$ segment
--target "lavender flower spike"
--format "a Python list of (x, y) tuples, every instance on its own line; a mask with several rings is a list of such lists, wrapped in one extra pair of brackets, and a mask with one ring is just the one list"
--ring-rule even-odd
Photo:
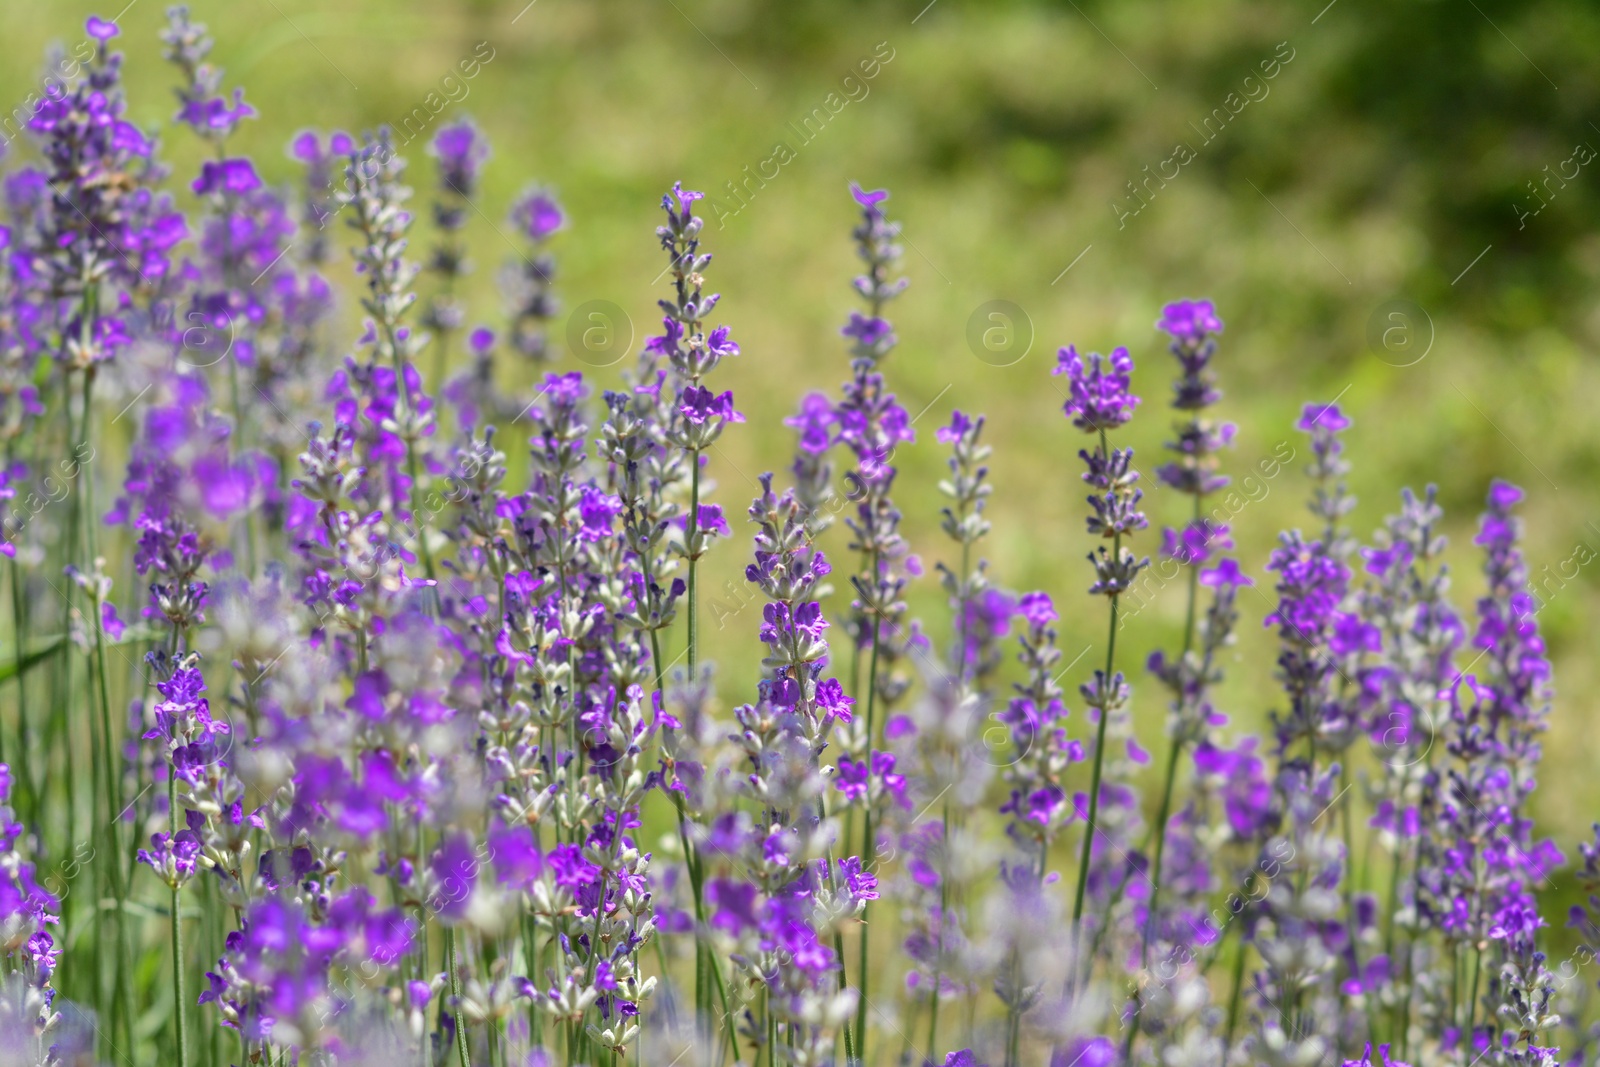
[(1111, 449), (1107, 434), (1129, 422), (1140, 400), (1131, 390), (1132, 359), (1125, 348), (1116, 348), (1108, 359), (1095, 352), (1086, 362), (1071, 345), (1060, 350), (1055, 374), (1067, 376), (1069, 395), (1063, 411), (1076, 427), (1099, 438), (1094, 452), (1080, 451), (1087, 468), (1083, 478), (1095, 492), (1088, 498), (1092, 511), (1086, 523), (1090, 535), (1112, 541), (1109, 551), (1103, 547), (1089, 557), (1096, 576), (1089, 593), (1107, 596), (1110, 606), (1107, 651), (1104, 669), (1096, 672), (1093, 682), (1082, 687), (1086, 703), (1098, 720), (1073, 913), (1077, 957), (1072, 964), (1074, 970), (1091, 965), (1083, 956), (1084, 906), (1100, 813), (1107, 730), (1111, 718), (1123, 716), (1130, 691), (1121, 672), (1114, 673), (1119, 600), (1149, 560), (1140, 560), (1123, 545), (1123, 539), (1148, 525), (1138, 506), (1143, 494), (1136, 486), (1138, 474), (1132, 467), (1132, 449)]
[[(1228, 581), (1205, 581), (1214, 591), (1212, 604), (1200, 626), (1200, 651), (1194, 649), (1202, 564), (1233, 545), (1227, 526), (1202, 515), (1204, 497), (1227, 486), (1229, 479), (1216, 473), (1217, 454), (1232, 441), (1236, 428), (1230, 424), (1216, 425), (1204, 415), (1205, 410), (1221, 398), (1211, 366), (1222, 325), (1211, 302), (1185, 300), (1166, 305), (1156, 327), (1171, 336), (1170, 350), (1180, 366), (1171, 407), (1188, 417), (1177, 425), (1177, 439), (1166, 446), (1176, 457), (1156, 471), (1160, 483), (1192, 498), (1191, 516), (1181, 531), (1169, 527), (1163, 534), (1163, 553), (1189, 569), (1183, 645), (1177, 657), (1169, 660), (1161, 651), (1150, 657), (1149, 668), (1173, 693), (1167, 724), (1169, 749), (1156, 826), (1149, 901), (1140, 937), (1140, 966), (1148, 965), (1151, 941), (1162, 921), (1160, 910), (1167, 842), (1177, 772), (1185, 746), (1209, 744), (1216, 715), (1209, 702), (1208, 690), (1222, 678), (1216, 656), (1232, 640), (1236, 584)], [(1133, 1043), (1148, 1017), (1137, 994), (1124, 1050), (1131, 1056)]]

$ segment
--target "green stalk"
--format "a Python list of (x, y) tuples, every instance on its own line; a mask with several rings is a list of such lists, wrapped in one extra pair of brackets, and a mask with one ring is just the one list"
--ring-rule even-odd
[[(1006, 1067), (1018, 1067), (1020, 1060), (1020, 1025), (1021, 1013), (1016, 1007), (1008, 1005), (1008, 1013), (1005, 1061)], [(1020, 982), (1020, 972), (1018, 954), (1014, 948), (1011, 953), (1010, 967), (1011, 971), (1011, 982), (1014, 998)]]
[[(859, 947), (858, 982), (859, 995), (856, 1024), (857, 1050), (862, 1064), (866, 1063), (867, 1034), (866, 1023), (869, 983), (868, 975), (870, 936), (868, 917), (871, 901), (864, 901), (861, 919), (862, 924)], [(876, 613), (873, 617), (873, 626), (867, 689), (866, 733), (869, 759), (874, 729), (875, 702), (880, 640), (879, 619)], [(863, 845), (862, 859), (870, 864), (875, 853), (875, 832), (870, 807), (864, 811)]]
[[(1181, 741), (1175, 738), (1169, 753), (1162, 799), (1159, 811), (1151, 880), (1151, 900), (1141, 935), (1140, 967), (1148, 966), (1148, 954), (1151, 935), (1156, 917), (1159, 900), (1166, 827), (1169, 819), (1177, 767), (1182, 749)], [(1133, 1047), (1139, 1030), (1139, 1007), (1143, 997), (1137, 990), (1134, 995), (1136, 1010), (1130, 1023), (1124, 1047), (1123, 1062), (1131, 1064)]]
[[(1345, 898), (1346, 914), (1350, 917), (1351, 967), (1352, 978), (1360, 975), (1359, 949), (1355, 926), (1355, 911), (1354, 896), (1356, 889), (1354, 882), (1354, 859), (1353, 836), (1348, 779), (1348, 758), (1340, 762), (1341, 808), (1346, 856)], [(1377, 1045), (1375, 1015), (1370, 1013), (1367, 1017), (1369, 1042)]]
[(719, 1031), (715, 1054), (712, 1063), (718, 1066), (723, 1062), (727, 1049), (736, 1045), (736, 1039), (729, 1025), (731, 1015), (728, 1005), (726, 989), (720, 975), (720, 970), (716, 958), (710, 951), (708, 946), (707, 957), (710, 962), (710, 974), (715, 992), (722, 1007), (723, 1024)]
[(1391, 877), (1389, 885), (1385, 937), (1385, 954), (1393, 962), (1396, 933), (1395, 914), (1398, 908), (1399, 887), (1403, 874), (1404, 851), (1405, 845), (1403, 839), (1396, 842), (1391, 868)]
[(1460, 1026), (1460, 1016), (1459, 1009), (1461, 976), (1460, 945), (1456, 944), (1451, 950), (1452, 974), (1452, 983), (1450, 1009), (1449, 1017), (1453, 1023)]
[(452, 925), (448, 930), (449, 977), (451, 992), (456, 1001), (456, 1031), (458, 1056), (460, 1067), (470, 1067), (470, 1056), (466, 1031), (466, 1021), (460, 1007), (460, 996), (461, 992), (458, 930)]
[[(847, 1065), (858, 1062), (852, 1039), (852, 1030), (848, 1019), (841, 1025), (841, 1030), (845, 1047)], [(834, 944), (836, 955), (842, 962), (845, 958), (845, 953), (842, 935), (839, 931), (835, 929), (834, 938)], [(840, 979), (841, 991), (848, 986), (847, 971), (841, 967)]]
[[(116, 905), (115, 977), (113, 986), (122, 1038), (129, 1048), (133, 1048), (133, 1009), (131, 998), (126, 906), (127, 886), (123, 877), (122, 852), (118, 822), (120, 814), (116, 750), (110, 715), (110, 703), (106, 680), (106, 654), (100, 600), (98, 594), (90, 598), (93, 617), (89, 622), (95, 635), (95, 654), (91, 661), (98, 692), (104, 785), (107, 808), (106, 836), (109, 849), (112, 894)], [(84, 528), (88, 567), (97, 569), (96, 511), (93, 473), (86, 465), (95, 368), (85, 369), (82, 396), (81, 440), (74, 459), (80, 464), (74, 484), (81, 487), (87, 513)], [(179, 829), (175, 822), (172, 833), (176, 834)]]
[(653, 627), (649, 630), (649, 636), (656, 692), (662, 694), (664, 699), (663, 663), (661, 657), (658, 630)]
[(776, 1021), (770, 1010), (770, 1002), (765, 1005), (767, 1041), (767, 1057), (768, 1067), (775, 1067), (776, 1059)]
[[(56, 714), (56, 710), (73, 708), (73, 656), (67, 654), (57, 661), (49, 706), (52, 710), (47, 719), (51, 735), (46, 740), (46, 783), (48, 787), (53, 753), (60, 750), (62, 757), (66, 839), (75, 844), (79, 839), (77, 829), (78, 768), (70, 756), (78, 741), (70, 714)], [(54, 547), (60, 551), (55, 567), (71, 564), (79, 542), (78, 526), (81, 507), (77, 479), (80, 471), (75, 473), (66, 520), (66, 537)], [(78, 439), (74, 425), (71, 376), (64, 376), (61, 389), (62, 412), (65, 423), (65, 448), (72, 449)], [(61, 623), (61, 632), (70, 632), (75, 585), (70, 583), (66, 586)], [(79, 894), (70, 892), (64, 900), (62, 921), (66, 929), (73, 929)], [(81, 985), (73, 974), (65, 974), (62, 985), (65, 995), (82, 997)], [(99, 871), (97, 866), (89, 873), (96, 882), (94, 893), (98, 896)], [(94, 1001), (98, 1003), (98, 967), (95, 972)]]
[[(180, 911), (180, 890), (174, 885), (170, 891), (171, 913), (171, 938), (173, 958), (173, 985), (175, 1001), (177, 1061), (178, 1067), (186, 1067), (188, 1061), (187, 998), (185, 990), (183, 941)], [(180, 830), (177, 803), (176, 775), (172, 773), (169, 777), (169, 812), (171, 819), (171, 834), (176, 835)]]
[[(97, 862), (94, 869), (93, 886), (95, 905), (92, 911), (92, 922), (94, 933), (92, 952), (94, 1003), (101, 1004), (108, 971), (103, 959), (103, 953), (109, 941), (109, 926), (112, 917), (99, 905), (110, 893), (106, 870), (107, 864)], [(102, 792), (103, 750), (99, 733), (92, 687), (89, 692), (88, 726), (91, 769), (91, 824), (94, 811), (99, 810)], [(111, 1017), (113, 1032), (119, 1021), (116, 1017), (117, 1003), (114, 984)], [(96, 838), (95, 827), (91, 825), (91, 836)], [(92, 665), (88, 681), (92, 684)]]
[(10, 567), (15, 676), (16, 680), (19, 779), (21, 786), (19, 804), (26, 825), (37, 826), (37, 788), (31, 766), (27, 687), (25, 678), (23, 636), (29, 630), (24, 620), (23, 574), (20, 565), (14, 561)]
[[(1151, 900), (1141, 939), (1141, 968), (1148, 963), (1148, 947), (1159, 899), (1164, 848), (1177, 766), (1181, 755), (1181, 739), (1174, 738), (1166, 771), (1162, 802), (1154, 831), (1155, 843)], [(1198, 596), (1198, 562), (1190, 562), (1186, 617), (1182, 657), (1186, 660), (1193, 647)], [(1198, 493), (1193, 496), (1193, 523), (1199, 523), (1201, 508), (1201, 497)], [(1138, 1030), (1135, 1024), (1131, 1032)]]
[(1475, 951), (1471, 989), (1471, 995), (1467, 1005), (1467, 1025), (1463, 1033), (1465, 1042), (1471, 1043), (1476, 1010), (1483, 958), (1483, 948), (1475, 945)]
[(129, 984), (130, 967), (128, 952), (126, 900), (127, 884), (123, 877), (122, 852), (117, 822), (121, 813), (118, 804), (120, 797), (116, 788), (115, 760), (109, 712), (109, 701), (106, 684), (105, 648), (103, 628), (99, 619), (99, 600), (95, 597), (94, 606), (96, 617), (94, 621), (96, 650), (93, 662), (97, 678), (105, 769), (103, 773), (108, 804), (107, 836), (111, 889), (116, 909), (116, 956), (114, 990), (118, 1006), (117, 1017), (123, 1027), (122, 1038), (132, 1047), (132, 1008)]
[[(1109, 718), (1109, 709), (1102, 708), (1097, 729), (1095, 753), (1092, 768), (1088, 815), (1074, 902), (1073, 921), (1075, 939), (1081, 935), (1081, 922), (1094, 833), (1096, 829), (1098, 810), (1098, 795), (1102, 775), (1105, 737)], [(1114, 594), (1111, 599), (1108, 645), (1105, 672), (1106, 685), (1110, 684), (1114, 662), (1119, 602)], [(1120, 551), (1120, 537), (1114, 537), (1114, 555)]]
[[(52, 751), (59, 750), (62, 755), (64, 802), (67, 840), (77, 842), (77, 813), (76, 808), (77, 782), (76, 763), (70, 756), (74, 741), (72, 726), (67, 715), (51, 714), (49, 718), (50, 732), (46, 745), (46, 758), (50, 759)], [(72, 691), (72, 656), (64, 655), (57, 660), (57, 685), (52, 689), (62, 697), (59, 701), (52, 701), (51, 708), (71, 707)], [(79, 893), (69, 893), (63, 900), (62, 925), (67, 929), (72, 929)], [(74, 976), (71, 989), (76, 990), (78, 983)], [(78, 877), (82, 875), (81, 868), (73, 873)]]
[(1244, 972), (1249, 946), (1241, 935), (1234, 965), (1226, 1032), (1223, 1048), (1223, 1059), (1226, 1063), (1227, 1056), (1233, 1045), (1239, 1014)]
[[(524, 919), (526, 954), (530, 972), (537, 982), (543, 980), (543, 946), (539, 944), (536, 920), (529, 916)], [(534, 1006), (530, 1005), (530, 1031), (534, 1045), (542, 1045), (544, 1038), (544, 1014)], [(663, 976), (667, 972), (663, 966)]]
[[(695, 942), (696, 960), (696, 1007), (698, 1019), (709, 1020), (713, 987), (722, 1010), (723, 1025), (726, 1026), (731, 1015), (718, 964), (708, 945), (704, 944), (700, 932), (705, 926), (703, 895), (703, 869), (698, 856), (687, 834), (688, 817), (681, 800), (675, 796), (679, 814), (678, 829), (680, 842), (685, 854), (685, 861), (690, 877), (697, 926)], [(708, 1041), (712, 1035), (707, 1033)]]
[[(452, 330), (440, 329), (437, 333), (435, 344), (435, 377), (434, 388), (442, 392), (448, 367), (448, 343)], [(453, 299), (455, 276), (452, 272), (445, 274), (441, 288), (447, 303)]]
[(1181, 757), (1182, 743), (1175, 739), (1170, 750), (1156, 832), (1151, 884), (1152, 888), (1149, 910), (1142, 934), (1141, 953), (1141, 968), (1147, 964), (1149, 944), (1159, 898), (1164, 851), (1165, 831), (1170, 815), (1177, 766)]
[[(68, 417), (68, 441), (76, 461), (66, 553), (70, 559), (81, 550), (83, 571), (93, 573), (95, 569), (94, 503), (92, 474), (82, 462), (88, 446), (94, 367), (84, 367), (80, 416), (75, 431), (71, 421), (71, 380), (64, 384), (63, 398)], [(109, 727), (103, 671), (95, 654), (86, 660), (86, 690), (90, 736), (91, 814), (104, 796), (113, 815), (116, 809), (112, 793)], [(93, 879), (96, 902), (108, 891), (119, 907), (118, 926), (124, 897), (122, 893), (114, 816), (106, 827), (108, 854), (106, 863), (96, 863)], [(119, 952), (112, 982), (112, 1030), (129, 1040), (131, 1021)], [(106, 934), (98, 929), (93, 950), (95, 1002), (99, 1001), (105, 969), (102, 964), (103, 941)], [(87, 348), (94, 299), (87, 288), (81, 304), (82, 340)], [(98, 652), (101, 648), (98, 596), (90, 595), (88, 624), (95, 628)], [(94, 915), (97, 927), (106, 919), (95, 906)], [(97, 710), (106, 728), (103, 733), (96, 721)], [(71, 663), (66, 668), (70, 686)], [(69, 694), (67, 709), (74, 707)], [(102, 707), (94, 708), (97, 696)]]
[(697, 535), (699, 498), (700, 494), (700, 452), (690, 450), (689, 455), (691, 462), (691, 492), (685, 527), (685, 545), (688, 550), (688, 568), (686, 592), (687, 598), (687, 660), (690, 678), (694, 678), (698, 654), (698, 627), (697, 574), (698, 553), (691, 549)]
[(700, 935), (697, 931), (695, 945), (695, 988), (697, 1027), (701, 1028), (703, 1039), (708, 1043), (712, 1042), (713, 1036), (709, 1012), (702, 1010), (701, 1005), (708, 1005), (710, 1000), (709, 986), (706, 963), (706, 950)]

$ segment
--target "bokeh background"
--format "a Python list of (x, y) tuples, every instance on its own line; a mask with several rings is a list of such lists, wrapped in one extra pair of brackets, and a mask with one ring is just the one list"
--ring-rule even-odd
[[(299, 177), (283, 146), (301, 128), (357, 130), (404, 119), (468, 56), (491, 57), (408, 150), (421, 210), (434, 178), (422, 144), (440, 124), (471, 116), (496, 149), (469, 230), (474, 260), (469, 321), (502, 324), (497, 268), (521, 250), (504, 218), (509, 200), (533, 181), (557, 190), (571, 221), (554, 243), (564, 308), (606, 300), (624, 311), (637, 346), (652, 328), (663, 259), (654, 237), (660, 194), (675, 178), (706, 191), (710, 282), (745, 354), (719, 374), (750, 419), (725, 437), (714, 459), (717, 499), (739, 517), (760, 472), (788, 466), (794, 435), (781, 422), (808, 389), (835, 391), (848, 372), (838, 328), (853, 306), (850, 181), (891, 188), (890, 215), (904, 222), (911, 290), (890, 309), (902, 342), (887, 371), (920, 436), (899, 453), (906, 532), (929, 566), (948, 552), (937, 528), (944, 452), (932, 435), (954, 407), (987, 414), (994, 453), (989, 558), (998, 585), (1050, 591), (1062, 605), (1066, 657), (1103, 642), (1103, 605), (1088, 600), (1077, 433), (1060, 417), (1055, 348), (1129, 346), (1146, 403), (1126, 437), (1150, 458), (1167, 437), (1171, 362), (1151, 325), (1163, 301), (1210, 296), (1228, 325), (1217, 367), (1240, 438), (1229, 469), (1242, 476), (1288, 441), (1300, 458), (1258, 489), (1233, 524), (1242, 559), (1257, 578), (1278, 530), (1305, 522), (1304, 443), (1292, 426), (1304, 402), (1337, 400), (1350, 417), (1354, 532), (1365, 537), (1396, 505), (1399, 488), (1436, 483), (1448, 514), (1459, 604), (1478, 594), (1473, 518), (1494, 476), (1525, 486), (1529, 554), (1560, 690), (1535, 807), (1544, 828), (1569, 853), (1600, 810), (1593, 622), (1600, 613), (1600, 497), (1596, 496), (1600, 241), (1594, 226), (1600, 171), (1600, 7), (1582, 2), (1483, 0), (802, 0), (233, 0), (192, 5), (218, 38), (214, 58), (260, 113), (237, 137), (269, 181)], [(161, 59), (162, 0), (138, 0), (124, 8), (31, 0), (0, 5), (0, 98), (18, 104), (37, 86), (49, 43), (74, 47), (85, 15), (119, 16), (134, 119), (170, 128), (175, 74)], [(1248, 594), (1226, 710), (1244, 727), (1257, 728), (1274, 705), (1266, 597)], [(747, 690), (757, 670), (757, 614), (726, 594), (707, 627), (729, 700)], [(1127, 628), (1128, 665), (1181, 632), (1182, 589), (1175, 584)], [(727, 544), (710, 561), (709, 599), (742, 586), (743, 547)], [(183, 203), (200, 148), (182, 134), (164, 147)], [(941, 640), (949, 627), (931, 575), (913, 592), (913, 608)], [(1156, 743), (1165, 711), (1148, 682), (1134, 701), (1141, 734)], [(1184, 504), (1158, 489), (1147, 500), (1155, 524), (1181, 522)], [(781, 141), (794, 152), (774, 179), (743, 185)], [(565, 310), (553, 327), (558, 367), (571, 368)], [(795, 128), (818, 108), (829, 120), (802, 139)], [(1067, 680), (1075, 687), (1099, 656), (1086, 655)], [(1179, 144), (1193, 153), (1172, 177)]]

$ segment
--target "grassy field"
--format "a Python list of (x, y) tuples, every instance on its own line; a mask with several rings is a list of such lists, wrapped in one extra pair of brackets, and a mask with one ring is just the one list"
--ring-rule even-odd
[[(270, 180), (295, 176), (282, 148), (294, 131), (411, 123), (419, 205), (432, 178), (420, 148), (437, 124), (471, 115), (496, 146), (470, 230), (477, 268), (469, 294), (473, 321), (500, 322), (495, 271), (518, 248), (503, 220), (508, 200), (531, 181), (557, 189), (572, 223), (554, 243), (565, 307), (603, 299), (625, 308), (638, 341), (651, 329), (662, 259), (653, 235), (660, 193), (675, 179), (709, 192), (710, 279), (745, 354), (722, 373), (750, 421), (725, 437), (714, 465), (718, 500), (740, 515), (760, 471), (787, 467), (793, 437), (780, 423), (806, 389), (836, 389), (848, 362), (837, 329), (852, 307), (849, 180), (892, 189), (891, 215), (904, 222), (911, 290), (891, 309), (902, 343), (888, 371), (920, 434), (901, 454), (900, 497), (911, 541), (930, 563), (945, 551), (937, 528), (943, 453), (931, 434), (954, 407), (988, 414), (994, 447), (991, 558), (1000, 585), (1050, 591), (1066, 606), (1062, 644), (1069, 656), (1103, 639), (1101, 608), (1077, 594), (1088, 582), (1073, 432), (1049, 373), (1057, 346), (1130, 346), (1146, 403), (1128, 436), (1148, 461), (1166, 438), (1170, 362), (1151, 325), (1165, 300), (1211, 296), (1228, 324), (1219, 371), (1240, 436), (1231, 470), (1242, 475), (1286, 441), (1305, 454), (1292, 424), (1304, 402), (1337, 400), (1351, 416), (1355, 531), (1364, 536), (1394, 508), (1399, 487), (1436, 482), (1449, 515), (1460, 604), (1476, 595), (1472, 519), (1493, 476), (1527, 488), (1528, 552), (1536, 573), (1553, 577), (1543, 614), (1560, 685), (1536, 808), (1545, 828), (1568, 852), (1600, 809), (1592, 621), (1600, 607), (1598, 568), (1572, 564), (1600, 550), (1594, 398), (1599, 394), (1595, 176), (1577, 148), (1598, 145), (1600, 10), (1578, 3), (1189, 0), (1172, 4), (947, 0), (883, 3), (651, 0), (474, 2), (250, 0), (194, 6), (218, 38), (215, 58), (261, 114), (238, 138)], [(43, 2), (0, 7), (9, 55), (0, 92), (14, 107), (38, 86), (37, 63), (51, 40), (73, 48), (86, 6)], [(170, 126), (173, 74), (160, 58), (161, 3), (142, 0), (121, 15), (134, 115), (144, 125)], [(1257, 575), (1278, 530), (1305, 521), (1299, 462), (1263, 486), (1233, 524), (1243, 560)], [(1274, 706), (1264, 598), (1247, 596), (1229, 713), (1252, 727)], [(726, 616), (710, 637), (731, 700), (755, 677), (755, 612)], [(1181, 630), (1182, 592), (1173, 588), (1128, 628), (1131, 664)], [(1020, 308), (1019, 341), (1000, 356), (968, 342), (986, 304), (1000, 299)], [(183, 198), (200, 150), (179, 132), (165, 149)], [(912, 600), (935, 634), (945, 630), (937, 584), (924, 580)], [(711, 588), (737, 581), (744, 558), (730, 545), (711, 562)], [(1150, 685), (1135, 711), (1147, 741), (1159, 736), (1163, 712)], [(1182, 502), (1152, 493), (1152, 521), (1180, 521)], [(466, 57), (482, 61), (475, 78), (447, 80)]]

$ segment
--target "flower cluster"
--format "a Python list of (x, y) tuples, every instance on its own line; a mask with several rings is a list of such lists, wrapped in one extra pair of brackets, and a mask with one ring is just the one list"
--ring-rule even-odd
[(463, 327), (464, 315), (455, 290), (470, 268), (461, 236), (489, 151), (487, 139), (470, 120), (441, 127), (429, 148), (437, 163), (438, 197), (433, 204), (433, 221), (440, 238), (427, 266), (439, 279), (439, 290), (429, 303), (422, 318), (422, 324), (435, 332), (436, 380), (442, 380), (451, 337)]
[[(525, 253), (503, 272), (508, 305), (499, 323), (468, 326), (472, 215), (480, 213), (490, 136), (465, 117), (433, 132), (431, 212), (416, 218), (396, 133), (299, 132), (292, 186), (240, 151), (236, 131), (257, 112), (213, 64), (206, 29), (176, 5), (160, 38), (177, 81), (175, 125), (207, 150), (176, 208), (155, 134), (130, 122), (114, 23), (91, 18), (81, 79), (28, 107), (37, 161), (12, 163), (0, 190), (0, 560), (13, 594), (0, 733), (0, 1061), (22, 1063), (612, 1065), (1207, 1067), (1559, 1062), (1596, 1044), (1540, 903), (1568, 861), (1534, 822), (1541, 746), (1555, 695), (1525, 551), (1521, 489), (1494, 482), (1473, 545), (1485, 558), (1475, 605), (1454, 606), (1439, 491), (1408, 492), (1370, 539), (1351, 529), (1351, 418), (1332, 403), (1306, 406), (1312, 522), (1247, 567), (1251, 530), (1207, 503), (1228, 485), (1221, 319), (1210, 300), (1168, 303), (1156, 324), (1177, 364), (1169, 458), (1144, 481), (1125, 432), (1140, 404), (1131, 349), (1058, 356), (1067, 435), (1082, 434), (1090, 577), (1037, 576), (1017, 590), (992, 528), (998, 422), (965, 404), (938, 417), (942, 547), (917, 545), (897, 485), (921, 443), (890, 379), (903, 237), (883, 191), (850, 186), (859, 306), (842, 326), (850, 370), (840, 390), (800, 401), (790, 470), (753, 479), (747, 513), (724, 513), (714, 482), (746, 417), (718, 374), (742, 349), (721, 319), (697, 192), (675, 183), (662, 199), (660, 324), (625, 368), (550, 343), (558, 293), (550, 239), (583, 221), (536, 184), (505, 207)], [(1578, 847), (1585, 898), (1568, 917), (1586, 963), (1600, 946), (1600, 836)], [(752, 551), (713, 598), (705, 586), (722, 542), (745, 535)], [(1260, 663), (1234, 635), (1259, 602), (1275, 653)], [(1251, 734), (1234, 701), (1252, 683), (1271, 704), (1270, 729)], [(1146, 700), (1125, 662), (1132, 627), (1151, 633)], [(354, 282), (335, 285), (332, 222), (353, 240)], [(1133, 546), (1152, 521), (1163, 524), (1158, 569)], [(940, 590), (918, 597), (922, 548), (934, 551)], [(738, 650), (714, 672), (708, 621)], [(1086, 612), (1104, 644), (1067, 645)]]

